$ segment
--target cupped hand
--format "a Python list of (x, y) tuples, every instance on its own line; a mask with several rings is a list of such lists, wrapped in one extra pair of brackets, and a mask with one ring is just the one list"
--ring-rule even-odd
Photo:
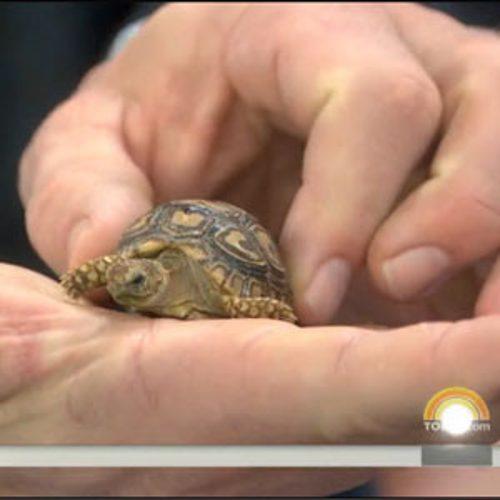
[[(499, 426), (500, 363), (490, 354), (500, 350), (500, 318), (494, 316), (452, 323), (429, 323), (381, 332), (347, 326), (302, 328), (275, 320), (211, 320), (186, 322), (175, 320), (146, 318), (69, 301), (54, 281), (20, 267), (0, 265), (0, 444), (289, 444), (417, 443), (427, 439), (421, 419), (426, 400), (435, 392), (449, 385), (466, 384), (482, 394), (493, 414), (491, 440), (496, 439)], [(199, 471), (182, 481), (185, 472), (164, 470), (100, 470), (90, 474), (60, 471), (47, 477), (27, 469), (14, 475), (8, 470), (0, 475), (0, 492), (31, 492), (112, 494), (135, 492), (139, 494), (287, 494), (324, 495), (348, 488), (368, 478), (368, 471), (344, 470), (269, 470), (264, 469)]]
[[(395, 303), (425, 295), (431, 286), (484, 257), (494, 258), (500, 239), (500, 223), (496, 180), (499, 176), (499, 73), (496, 55), (500, 46), (496, 34), (469, 28), (438, 12), (413, 4), (342, 4), (173, 4), (159, 9), (117, 57), (99, 66), (86, 77), (78, 90), (51, 114), (35, 136), (22, 159), (20, 191), (27, 210), (28, 232), (38, 252), (58, 272), (113, 249), (123, 229), (156, 202), (185, 197), (217, 198), (231, 201), (256, 214), (280, 241), (289, 268), (300, 317), (305, 324), (324, 324), (333, 318), (349, 284), (367, 269), (360, 288), (372, 287), (368, 300), (380, 296), (393, 313), (383, 314), (387, 323), (435, 318), (424, 306), (408, 316)], [(497, 311), (498, 271), (492, 270), (475, 309), (481, 314)]]

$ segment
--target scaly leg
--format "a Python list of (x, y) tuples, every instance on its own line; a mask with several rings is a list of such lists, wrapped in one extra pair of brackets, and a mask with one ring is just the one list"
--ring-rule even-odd
[(233, 318), (270, 318), (288, 321), (293, 323), (297, 323), (297, 318), (292, 309), (289, 305), (279, 300), (272, 298), (261, 297), (251, 298), (243, 298), (230, 296), (226, 296), (222, 299), (229, 315)]
[(60, 278), (60, 283), (71, 298), (76, 298), (88, 291), (95, 288), (101, 287), (106, 285), (106, 275), (109, 268), (123, 258), (118, 255), (114, 254), (101, 257), (88, 261), (77, 268), (64, 274)]

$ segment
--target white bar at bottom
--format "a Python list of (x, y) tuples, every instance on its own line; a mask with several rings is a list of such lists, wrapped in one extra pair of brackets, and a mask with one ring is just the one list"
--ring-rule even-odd
[(219, 446), (194, 446), (190, 445), (168, 446), (54, 446), (47, 445), (27, 446), (0, 446), (0, 467), (417, 467), (421, 466), (421, 446), (333, 446), (325, 445)]

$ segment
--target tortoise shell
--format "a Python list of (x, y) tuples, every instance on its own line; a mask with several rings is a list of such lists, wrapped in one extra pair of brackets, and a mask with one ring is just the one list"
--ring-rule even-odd
[(269, 234), (259, 223), (256, 218), (240, 208), (225, 202), (192, 199), (169, 202), (158, 206), (137, 220), (123, 235), (118, 246), (118, 254), (144, 256), (151, 241), (159, 241), (176, 246), (201, 264), (211, 278), (222, 288), (237, 297), (271, 297), (291, 304), (292, 296), (285, 270), (277, 248)]

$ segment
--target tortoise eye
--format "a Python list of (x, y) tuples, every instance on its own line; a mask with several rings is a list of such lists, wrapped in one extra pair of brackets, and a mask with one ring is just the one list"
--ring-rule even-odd
[(137, 274), (130, 282), (130, 284), (138, 286), (143, 284), (145, 282), (145, 278), (144, 275), (140, 274)]

